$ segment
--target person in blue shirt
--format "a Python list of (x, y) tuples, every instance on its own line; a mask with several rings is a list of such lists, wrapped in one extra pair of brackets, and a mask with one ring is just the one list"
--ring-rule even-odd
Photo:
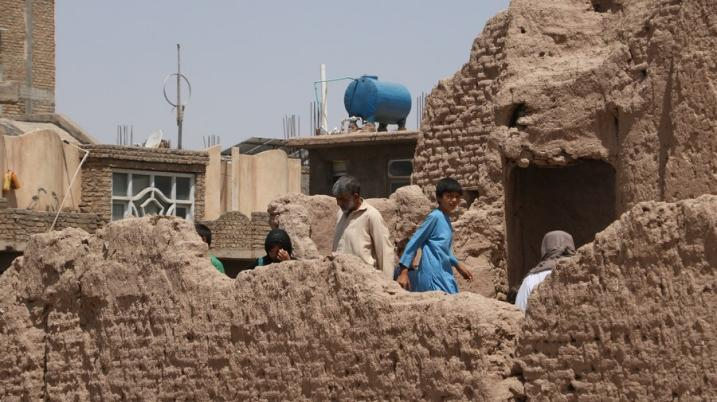
[[(459, 291), (453, 274), (453, 266), (467, 281), (472, 281), (473, 276), (469, 269), (462, 263), (458, 261), (452, 251), (453, 230), (448, 213), (454, 211), (460, 202), (463, 190), (459, 182), (451, 178), (443, 178), (436, 184), (436, 198), (439, 206), (428, 215), (407, 244), (397, 269), (396, 276), (397, 282), (405, 289), (417, 292), (432, 291), (436, 290), (454, 294)], [(422, 250), (419, 267), (413, 268), (412, 263), (419, 249)]]

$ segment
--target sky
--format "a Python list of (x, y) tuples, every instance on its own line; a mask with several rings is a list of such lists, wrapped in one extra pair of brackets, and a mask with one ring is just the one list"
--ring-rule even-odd
[[(415, 97), (424, 92), (429, 93), (439, 80), (449, 77), (467, 61), (472, 43), (489, 18), (508, 7), (509, 0), (461, 0), (449, 1), (393, 0), (352, 2), (335, 0), (279, 1), (181, 0), (58, 0), (56, 4), (56, 111), (69, 117), (102, 143), (116, 143), (117, 125), (133, 126), (134, 142), (143, 142), (150, 133), (161, 129), (174, 146), (177, 141), (176, 113), (163, 97), (164, 78), (177, 69), (176, 43), (182, 45), (182, 73), (188, 77), (193, 93), (186, 107), (183, 128), (183, 146), (187, 149), (202, 149), (204, 136), (218, 135), (224, 148), (252, 137), (283, 138), (283, 116), (293, 114), (301, 118), (300, 135), (309, 136), (309, 107), (315, 98), (313, 82), (319, 80), (321, 62), (327, 65), (327, 78), (356, 77), (364, 74), (377, 75), (380, 80), (401, 83), (411, 91), (414, 107), (407, 121), (408, 128), (416, 128)], [(328, 115), (330, 128), (336, 127), (347, 115), (343, 105), (343, 94), (349, 81), (339, 81), (328, 86)], [(173, 99), (176, 92), (176, 81), (172, 81), (167, 92)]]

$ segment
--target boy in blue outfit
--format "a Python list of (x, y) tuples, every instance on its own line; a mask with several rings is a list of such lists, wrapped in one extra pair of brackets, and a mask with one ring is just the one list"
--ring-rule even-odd
[[(453, 266), (467, 281), (472, 281), (473, 277), (471, 272), (464, 264), (459, 262), (452, 252), (452, 244), (453, 230), (448, 213), (454, 211), (460, 202), (463, 190), (460, 184), (452, 178), (443, 178), (436, 184), (436, 198), (439, 206), (428, 215), (409, 241), (400, 260), (398, 271), (397, 282), (405, 289), (417, 292), (438, 290), (451, 294), (458, 293), (458, 288), (453, 273)], [(423, 250), (419, 266), (415, 269), (410, 266), (419, 249)]]

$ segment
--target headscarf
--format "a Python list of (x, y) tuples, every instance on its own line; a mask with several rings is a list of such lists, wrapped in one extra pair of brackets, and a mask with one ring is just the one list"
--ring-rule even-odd
[(541, 261), (532, 269), (527, 273), (529, 275), (554, 269), (559, 259), (571, 256), (575, 254), (575, 248), (573, 238), (571, 235), (563, 231), (551, 231), (544, 235), (541, 246)]
[(273, 245), (277, 245), (277, 244), (291, 255), (293, 250), (291, 240), (287, 232), (281, 229), (272, 229), (266, 237), (265, 242), (265, 250), (268, 255)]

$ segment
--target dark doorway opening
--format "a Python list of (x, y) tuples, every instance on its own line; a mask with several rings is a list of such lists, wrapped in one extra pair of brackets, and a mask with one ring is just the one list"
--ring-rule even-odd
[(615, 169), (606, 162), (591, 160), (582, 160), (575, 164), (563, 167), (536, 167), (520, 168), (511, 164), (507, 166), (506, 191), (506, 216), (508, 251), (508, 278), (511, 295), (514, 295), (528, 271), (539, 262), (541, 241), (545, 233), (554, 230), (564, 230), (573, 236), (577, 248), (593, 240), (596, 233), (601, 231), (616, 219), (616, 208)]
[(22, 256), (22, 253), (13, 251), (0, 251), (0, 275), (6, 271), (12, 264), (12, 263), (17, 257)]

